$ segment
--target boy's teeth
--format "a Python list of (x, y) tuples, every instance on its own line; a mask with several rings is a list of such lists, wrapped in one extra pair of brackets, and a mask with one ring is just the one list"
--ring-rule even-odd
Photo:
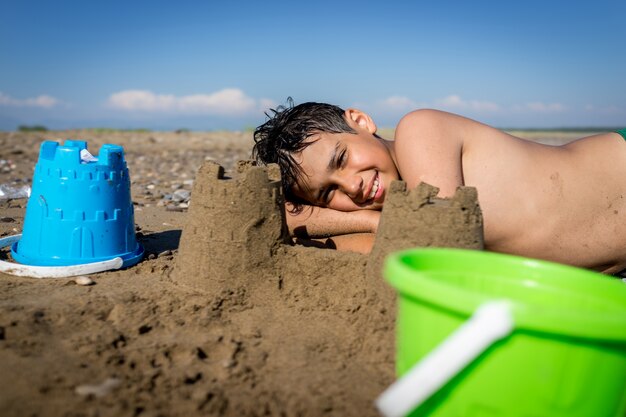
[(379, 183), (378, 179), (376, 179), (373, 185), (372, 190), (371, 190), (368, 198), (370, 199), (374, 197), (375, 196), (377, 191), (378, 191)]

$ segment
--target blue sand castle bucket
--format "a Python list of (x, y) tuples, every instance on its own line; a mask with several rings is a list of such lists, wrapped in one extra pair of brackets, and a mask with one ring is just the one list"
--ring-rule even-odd
[(45, 141), (41, 144), (38, 163), (35, 168), (32, 190), (27, 206), (22, 238), (11, 246), (11, 254), (17, 262), (28, 265), (45, 266), (65, 266), (104, 261), (118, 257), (122, 258), (123, 267), (134, 265), (143, 257), (144, 249), (136, 240), (134, 225), (134, 212), (130, 194), (130, 180), (122, 146), (107, 144), (103, 145), (97, 158), (87, 153), (87, 142), (67, 139), (62, 147), (55, 141)]

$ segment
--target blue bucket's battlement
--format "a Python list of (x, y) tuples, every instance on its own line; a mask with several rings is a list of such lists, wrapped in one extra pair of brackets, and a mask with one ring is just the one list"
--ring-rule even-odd
[(81, 159), (81, 152), (87, 149), (87, 142), (77, 140), (66, 140), (63, 146), (53, 141), (45, 141), (41, 144), (38, 163), (36, 168), (38, 173), (67, 179), (104, 180), (108, 179), (115, 180), (117, 176), (124, 177), (128, 175), (123, 149), (120, 145), (104, 144), (101, 148), (97, 161), (88, 162)]
[(81, 152), (87, 150), (87, 142), (78, 140), (66, 140), (64, 145), (51, 141), (41, 143), (39, 158), (34, 175), (31, 196), (28, 202), (22, 239), (12, 246), (12, 254), (15, 260), (23, 264), (49, 266), (70, 265), (107, 260), (119, 256), (124, 260), (124, 266), (129, 266), (139, 261), (144, 250), (136, 241), (134, 226), (134, 212), (130, 194), (130, 180), (122, 146), (107, 144), (102, 146), (96, 159), (91, 154), (81, 158)]

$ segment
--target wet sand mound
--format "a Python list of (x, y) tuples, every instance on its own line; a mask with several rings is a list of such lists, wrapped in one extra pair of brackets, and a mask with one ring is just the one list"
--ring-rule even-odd
[(408, 193), (403, 181), (394, 184), (371, 257), (289, 245), (286, 240), (282, 195), (278, 181), (270, 179), (266, 168), (240, 164), (239, 179), (224, 178), (221, 166), (206, 163), (200, 168), (193, 191), (195, 197), (181, 240), (180, 252), (173, 278), (176, 283), (204, 292), (209, 296), (226, 295), (224, 301), (242, 308), (221, 314), (221, 319), (237, 329), (247, 329), (259, 339), (254, 350), (263, 360), (250, 367), (255, 375), (263, 374), (250, 394), (255, 396), (264, 391), (272, 392), (284, 404), (294, 403), (288, 409), (304, 415), (318, 415), (331, 411), (337, 415), (376, 415), (372, 401), (394, 378), (394, 293), (382, 280), (380, 273), (381, 260), (391, 251), (416, 246), (440, 246), (482, 249), (482, 220), (474, 189), (461, 188), (451, 200), (436, 199), (437, 190), (425, 184)]

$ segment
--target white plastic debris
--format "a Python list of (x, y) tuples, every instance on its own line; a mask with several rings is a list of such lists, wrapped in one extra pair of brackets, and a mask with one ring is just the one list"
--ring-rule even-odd
[(31, 187), (27, 185), (19, 186), (13, 186), (6, 184), (0, 184), (0, 200), (14, 199), (29, 198), (31, 193)]
[(94, 156), (86, 149), (82, 149), (80, 152), (81, 163), (86, 164), (92, 162), (97, 162), (98, 158)]
[(116, 378), (108, 378), (100, 384), (88, 384), (80, 385), (75, 388), (75, 393), (79, 395), (84, 396), (92, 395), (99, 398), (103, 397), (110, 393), (114, 389), (121, 384), (120, 380)]

